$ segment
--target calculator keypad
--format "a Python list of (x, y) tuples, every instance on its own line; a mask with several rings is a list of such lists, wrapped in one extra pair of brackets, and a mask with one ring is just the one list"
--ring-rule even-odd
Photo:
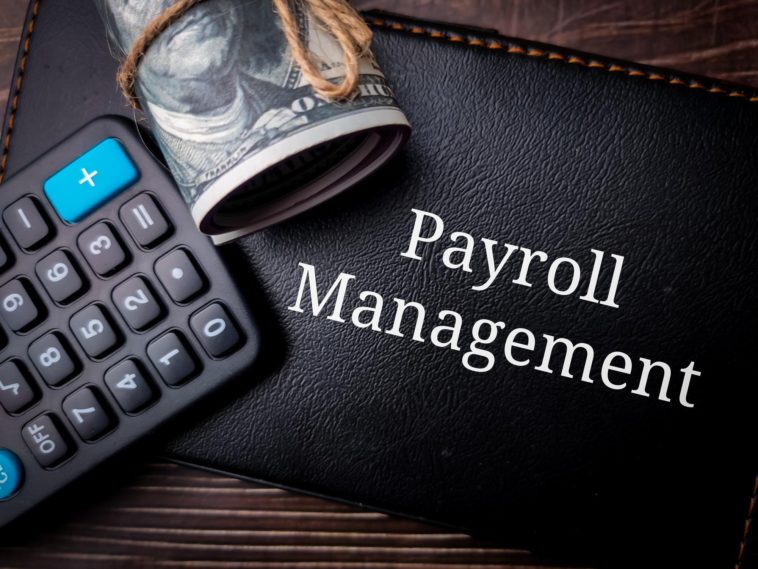
[(12, 484), (0, 482), (0, 527), (123, 448), (154, 431), (182, 409), (201, 402), (205, 396), (248, 368), (258, 353), (258, 333), (246, 305), (210, 240), (198, 232), (185, 203), (164, 169), (149, 156), (128, 126), (113, 119), (101, 119), (109, 128), (93, 127), (96, 136), (76, 135), (46, 155), (3, 185), (0, 195), (0, 415), (0, 466), (18, 456), (18, 476)]

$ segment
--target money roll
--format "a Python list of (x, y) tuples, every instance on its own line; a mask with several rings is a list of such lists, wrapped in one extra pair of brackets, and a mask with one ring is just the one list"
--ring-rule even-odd
[[(199, 229), (213, 237), (215, 243), (226, 242), (296, 215), (340, 193), (376, 170), (402, 146), (411, 129), (378, 65), (369, 52), (360, 58), (357, 94), (352, 100), (332, 102), (316, 94), (292, 57), (279, 17), (268, 0), (207, 0), (192, 7), (153, 41), (139, 64), (135, 89), (155, 138)], [(96, 0), (112, 45), (123, 57), (155, 17), (174, 2), (170, 0)], [(327, 80), (338, 82), (346, 75), (342, 51), (336, 40), (297, 2), (289, 4), (304, 42)]]

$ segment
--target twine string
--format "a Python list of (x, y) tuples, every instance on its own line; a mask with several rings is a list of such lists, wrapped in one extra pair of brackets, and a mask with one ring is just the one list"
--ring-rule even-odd
[[(319, 95), (330, 101), (348, 100), (356, 93), (359, 80), (359, 59), (368, 53), (372, 38), (372, 31), (347, 0), (298, 0), (313, 19), (312, 24), (321, 26), (335, 38), (343, 52), (344, 76), (340, 83), (334, 83), (323, 76), (319, 67), (317, 58), (307, 47), (298, 25), (297, 18), (289, 0), (273, 0), (273, 5), (281, 20), (284, 34), (293, 58), (307, 81)], [(130, 106), (139, 110), (141, 106), (135, 92), (138, 68), (148, 49), (159, 36), (194, 6), (205, 0), (178, 0), (149, 22), (141, 34), (135, 41), (117, 73), (117, 84)]]

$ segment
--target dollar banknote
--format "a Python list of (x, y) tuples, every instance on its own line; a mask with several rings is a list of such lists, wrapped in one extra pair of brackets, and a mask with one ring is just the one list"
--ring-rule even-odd
[[(147, 120), (198, 227), (221, 243), (260, 229), (313, 207), (358, 182), (385, 162), (401, 147), (411, 129), (375, 59), (369, 53), (360, 60), (358, 95), (350, 101), (330, 102), (316, 95), (293, 60), (278, 17), (270, 0), (207, 0), (196, 5), (160, 35), (148, 49), (138, 68), (136, 90)], [(175, 0), (96, 0), (115, 55), (124, 56), (149, 22)], [(291, 3), (307, 48), (313, 53), (325, 78), (338, 82), (344, 75), (343, 53), (334, 38), (312, 19), (298, 2)]]

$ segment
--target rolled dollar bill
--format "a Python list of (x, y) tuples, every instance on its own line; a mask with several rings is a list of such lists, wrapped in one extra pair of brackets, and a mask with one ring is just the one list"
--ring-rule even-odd
[[(292, 59), (279, 19), (269, 0), (207, 0), (196, 5), (156, 38), (139, 65), (136, 90), (155, 138), (200, 230), (213, 236), (215, 243), (226, 242), (303, 212), (350, 187), (383, 165), (401, 146), (410, 133), (409, 124), (371, 53), (360, 59), (358, 95), (348, 102), (330, 102), (315, 94)], [(115, 51), (125, 55), (150, 21), (172, 4), (173, 0), (96, 0)], [(338, 82), (344, 75), (343, 53), (334, 38), (311, 19), (298, 3), (291, 4), (307, 47), (319, 61), (323, 77)]]

